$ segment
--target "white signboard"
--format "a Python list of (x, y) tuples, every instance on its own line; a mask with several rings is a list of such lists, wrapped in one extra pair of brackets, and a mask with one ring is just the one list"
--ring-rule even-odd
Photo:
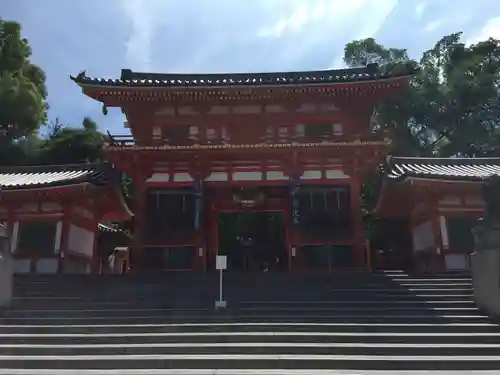
[(216, 260), (216, 269), (220, 270), (224, 270), (227, 269), (227, 256), (223, 255), (217, 255)]

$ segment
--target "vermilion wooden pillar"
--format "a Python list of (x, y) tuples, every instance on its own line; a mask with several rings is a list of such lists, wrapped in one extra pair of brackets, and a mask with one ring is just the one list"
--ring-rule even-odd
[(364, 230), (364, 226), (361, 213), (361, 206), (360, 202), (361, 196), (361, 182), (356, 178), (351, 178), (350, 183), (350, 188), (351, 220), (353, 231), (353, 246), (355, 266), (358, 268), (365, 268), (366, 266)]
[(208, 227), (208, 232), (210, 236), (210, 242), (208, 246), (208, 250), (210, 254), (208, 261), (208, 270), (211, 271), (215, 269), (215, 259), (217, 255), (218, 251), (219, 243), (219, 216), (214, 204), (213, 200), (209, 205), (209, 209), (208, 216), (209, 214)]
[(289, 200), (288, 204), (286, 205), (286, 209), (284, 213), (285, 217), (284, 218), (284, 229), (285, 243), (287, 254), (287, 261), (288, 267), (287, 265), (288, 272), (292, 272), (292, 260), (293, 262), (292, 251), (291, 230), (293, 230), (292, 213), (292, 201), (291, 203), (292, 198), (289, 196), (285, 198)]
[(142, 269), (142, 257), (144, 249), (143, 242), (143, 235), (145, 211), (145, 205), (146, 193), (145, 184), (143, 179), (135, 179), (134, 204), (134, 228), (132, 242), (131, 267), (132, 271)]
[(65, 254), (68, 249), (68, 239), (70, 224), (71, 206), (68, 202), (64, 206), (62, 221), (61, 238), (59, 254), (59, 262), (58, 273), (64, 273), (64, 260)]
[(433, 195), (431, 202), (432, 207), (431, 212), (432, 228), (434, 235), (435, 253), (433, 257), (435, 261), (435, 267), (434, 271), (445, 271), (446, 267), (445, 257), (442, 238), (440, 221), (439, 202), (439, 198), (434, 196)]

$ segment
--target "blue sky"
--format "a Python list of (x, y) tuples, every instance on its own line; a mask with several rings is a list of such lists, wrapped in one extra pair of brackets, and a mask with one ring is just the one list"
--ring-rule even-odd
[(118, 77), (123, 67), (139, 71), (178, 72), (244, 72), (322, 69), (342, 67), (343, 45), (354, 39), (374, 37), (385, 46), (407, 48), (413, 57), (417, 57), (443, 35), (457, 31), (464, 31), (464, 40), (471, 43), (492, 36), (500, 39), (500, 8), (495, 0), (223, 0), (45, 0), (17, 0), (1, 2), (1, 14), (3, 18), (22, 22), (24, 36), (28, 38), (33, 50), (32, 60), (46, 71), (50, 106), (50, 119), (60, 118), (63, 123), (74, 124), (80, 123), (84, 116), (89, 116), (98, 122), (101, 128), (116, 134), (128, 133), (123, 129), (123, 118), (119, 110), (110, 110), (108, 116), (102, 116), (100, 104), (84, 96), (78, 87), (69, 80), (69, 76), (86, 69), (88, 75)]

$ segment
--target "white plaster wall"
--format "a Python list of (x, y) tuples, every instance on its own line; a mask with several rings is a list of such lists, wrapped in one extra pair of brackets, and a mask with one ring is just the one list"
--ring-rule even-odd
[(74, 207), (73, 210), (74, 213), (85, 218), (90, 219), (88, 220), (93, 220), (94, 216), (92, 212), (91, 211), (81, 207)]
[(435, 237), (432, 228), (432, 222), (433, 221), (429, 220), (413, 228), (412, 232), (413, 242), (413, 251), (416, 252), (422, 251), (435, 246)]
[(465, 270), (469, 268), (467, 260), (467, 254), (446, 254), (445, 257), (445, 261), (446, 269), (449, 270)]
[(447, 220), (444, 216), (440, 216), (439, 220), (440, 226), (441, 237), (442, 241), (442, 245), (444, 249), (448, 249), (449, 247), (449, 240), (447, 224)]
[(342, 170), (327, 170), (326, 173), (326, 178), (329, 179), (342, 179), (349, 178), (349, 176), (345, 174)]
[(460, 198), (456, 196), (448, 195), (439, 200), (439, 204), (442, 205), (460, 205), (461, 203), (461, 202)]
[(304, 171), (304, 172), (300, 178), (300, 179), (304, 180), (317, 179), (321, 179), (321, 176), (322, 174), (320, 170), (306, 170), (308, 171)]
[(467, 205), (474, 206), (484, 206), (484, 201), (482, 198), (478, 197), (479, 198), (467, 198), (465, 201)]
[(234, 181), (258, 181), (262, 180), (263, 177), (262, 172), (256, 172), (258, 171), (254, 172), (234, 172), (232, 177)]
[(62, 221), (58, 221), (57, 223), (55, 236), (54, 245), (54, 253), (59, 255), (61, 247), (62, 229), (63, 224)]
[(80, 261), (72, 260), (65, 260), (64, 265), (64, 273), (67, 274), (89, 274), (91, 271), (91, 266), (86, 263)]
[(58, 267), (58, 259), (52, 258), (43, 258), (38, 260), (35, 266), (37, 275), (38, 274), (52, 274), (57, 273)]
[(13, 272), (16, 274), (26, 274), (30, 272), (30, 267), (32, 259), (28, 258), (24, 258), (26, 259), (14, 259), (13, 264)]
[(41, 206), (42, 211), (54, 211), (63, 210), (63, 208), (60, 204), (53, 202), (45, 202), (47, 203), (43, 203)]
[(25, 204), (16, 211), (20, 212), (37, 212), (38, 210), (38, 204), (34, 203), (29, 203)]
[(93, 256), (94, 246), (94, 232), (88, 230), (80, 227), (70, 223), (68, 235), (68, 250), (77, 254), (79, 254), (89, 258)]
[(11, 253), (15, 253), (17, 249), (18, 240), (19, 230), (19, 221), (15, 221), (17, 222), (14, 222), (12, 228), (12, 232), (10, 240), (11, 241), (10, 244)]

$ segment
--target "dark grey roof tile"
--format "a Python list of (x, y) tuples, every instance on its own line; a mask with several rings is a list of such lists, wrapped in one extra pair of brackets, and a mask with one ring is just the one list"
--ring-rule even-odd
[(390, 157), (387, 167), (387, 177), (392, 180), (403, 180), (409, 178), (424, 178), (429, 179), (452, 180), (479, 181), (492, 175), (500, 174), (500, 158), (437, 158), (403, 157)]
[(230, 86), (288, 85), (309, 84), (344, 83), (362, 81), (380, 80), (413, 74), (416, 69), (409, 67), (404, 71), (396, 73), (382, 73), (376, 64), (371, 64), (365, 67), (345, 69), (310, 71), (266, 73), (241, 73), (201, 74), (172, 74), (156, 73), (134, 72), (129, 69), (122, 69), (120, 79), (106, 79), (94, 77), (88, 77), (85, 72), (69, 77), (78, 84), (112, 86), (146, 86), (153, 87), (157, 86), (172, 87), (205, 87)]
[(0, 167), (0, 191), (26, 189), (30, 189), (42, 187), (63, 186), (83, 183), (87, 182), (96, 185), (104, 185), (110, 182), (116, 173), (112, 167), (106, 163), (94, 163), (90, 164), (62, 165), (40, 166), (22, 166)]

